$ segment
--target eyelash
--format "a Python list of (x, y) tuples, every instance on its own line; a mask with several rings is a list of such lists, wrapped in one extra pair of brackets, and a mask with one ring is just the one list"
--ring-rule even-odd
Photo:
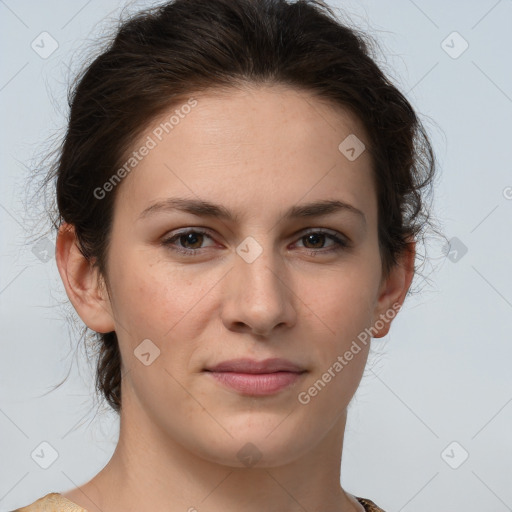
[[(333, 233), (321, 229), (309, 231), (300, 237), (300, 239), (312, 234), (320, 234), (325, 236), (335, 242), (335, 246), (332, 248), (327, 250), (317, 249), (319, 250), (311, 249), (305, 251), (310, 255), (328, 254), (349, 248), (349, 243), (344, 239)], [(170, 237), (162, 240), (161, 243), (164, 247), (168, 248), (186, 255), (195, 256), (199, 254), (199, 249), (191, 249), (181, 248), (173, 245), (173, 242), (180, 239), (181, 237), (192, 233), (204, 235), (211, 239), (212, 238), (207, 231), (205, 231), (199, 228), (190, 229), (177, 233)]]

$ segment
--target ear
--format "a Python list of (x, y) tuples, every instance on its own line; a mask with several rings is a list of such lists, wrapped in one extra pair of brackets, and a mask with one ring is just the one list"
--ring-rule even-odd
[[(375, 338), (380, 338), (386, 335), (389, 331), (392, 319), (396, 316), (404, 301), (414, 276), (414, 266), (416, 251), (416, 241), (409, 239), (408, 244), (400, 256), (398, 263), (393, 268), (390, 272), (389, 276), (382, 281), (379, 291), (378, 301), (375, 309), (372, 330)], [(391, 317), (390, 311), (395, 311)]]
[(55, 255), (59, 273), (63, 282), (69, 299), (80, 317), (89, 328), (100, 333), (110, 332), (115, 330), (111, 305), (105, 281), (95, 266), (80, 251), (77, 244), (74, 226), (64, 222), (60, 227), (57, 235)]

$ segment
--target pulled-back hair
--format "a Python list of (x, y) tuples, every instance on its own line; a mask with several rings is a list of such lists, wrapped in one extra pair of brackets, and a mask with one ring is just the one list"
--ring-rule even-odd
[[(425, 198), (434, 177), (435, 159), (426, 132), (409, 102), (383, 73), (372, 57), (372, 43), (366, 35), (341, 23), (331, 9), (319, 1), (251, 0), (176, 0), (140, 12), (122, 23), (108, 46), (77, 78), (69, 96), (70, 115), (66, 133), (55, 164), (46, 175), (46, 184), (56, 183), (56, 207), (51, 222), (56, 229), (64, 222), (74, 225), (79, 249), (104, 277), (108, 277), (106, 264), (115, 198), (122, 184), (100, 199), (95, 193), (122, 165), (126, 154), (143, 131), (169, 108), (202, 91), (248, 85), (285, 85), (314, 95), (351, 111), (363, 124), (368, 137), (366, 148), (371, 154), (378, 201), (378, 234), (383, 274), (388, 275), (412, 237), (417, 238), (430, 220)], [(116, 412), (121, 409), (121, 361), (117, 336), (114, 332), (95, 333), (99, 348), (95, 386)]]

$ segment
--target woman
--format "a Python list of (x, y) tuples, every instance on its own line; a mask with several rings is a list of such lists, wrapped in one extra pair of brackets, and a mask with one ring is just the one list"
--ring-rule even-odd
[(138, 14), (121, 26), (112, 44), (84, 71), (73, 91), (69, 124), (58, 162), (46, 182), (56, 181), (57, 266), (68, 296), (84, 324), (97, 334), (101, 349), (97, 370), (97, 387), (120, 416), (120, 438), (110, 462), (90, 481), (66, 492), (49, 494), (18, 511), (52, 510), (125, 511), (129, 510), (382, 511), (372, 500), (352, 495), (340, 486), (340, 467), (347, 408), (361, 380), (372, 338), (385, 336), (406, 297), (415, 272), (416, 240), (429, 221), (422, 198), (434, 175), (434, 159), (428, 138), (411, 106), (371, 59), (364, 37), (344, 25), (321, 2), (273, 0), (177, 0)]

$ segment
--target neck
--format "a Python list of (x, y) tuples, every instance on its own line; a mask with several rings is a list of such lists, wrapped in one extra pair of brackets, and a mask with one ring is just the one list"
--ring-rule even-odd
[(279, 511), (329, 510), (334, 512), (352, 512), (365, 510), (354, 497), (343, 490), (340, 484), (340, 466), (346, 417), (346, 410), (339, 416), (326, 436), (308, 452), (286, 464), (270, 467), (233, 467), (209, 461), (185, 448), (156, 425), (139, 406), (137, 402), (124, 395), (120, 423), (120, 435), (116, 449), (107, 465), (93, 479), (76, 491), (69, 492), (64, 495), (90, 512), (117, 512), (135, 510), (139, 512), (158, 510), (198, 512), (206, 509), (210, 512), (223, 512), (242, 509), (246, 512)]

